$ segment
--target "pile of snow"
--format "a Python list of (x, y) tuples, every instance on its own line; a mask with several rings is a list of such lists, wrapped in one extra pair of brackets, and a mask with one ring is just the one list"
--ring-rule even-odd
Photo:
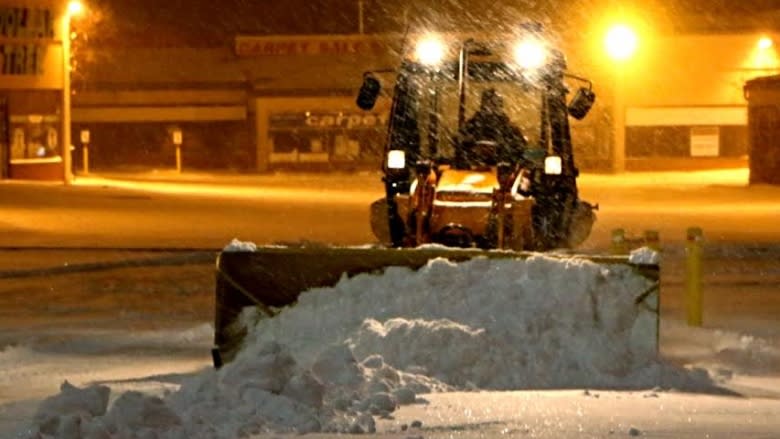
[(631, 251), (629, 257), (629, 262), (633, 264), (640, 265), (656, 265), (660, 263), (660, 253), (657, 251), (649, 247), (642, 247)]
[(234, 238), (230, 243), (223, 248), (222, 252), (254, 252), (258, 249), (255, 243), (247, 241), (242, 241)]
[(359, 362), (372, 355), (380, 355), (385, 363), (399, 370), (416, 372), (457, 388), (504, 389), (580, 388), (584, 387), (627, 388), (697, 386), (698, 382), (685, 382), (691, 376), (657, 362), (656, 319), (652, 303), (634, 303), (653, 284), (626, 265), (602, 265), (578, 258), (560, 259), (538, 255), (525, 260), (495, 260), (479, 258), (459, 264), (440, 259), (432, 261), (419, 271), (398, 267), (388, 268), (383, 276), (363, 275), (343, 280), (333, 288), (316, 289), (301, 295), (296, 306), (286, 310), (274, 319), (246, 322), (252, 329), (248, 345), (237, 359), (252, 358), (256, 348), (272, 341), (287, 346), (302, 365), (311, 365), (325, 345), (347, 345)]
[(764, 375), (774, 375), (780, 368), (780, 328), (775, 327), (763, 336), (759, 336), (720, 329), (690, 327), (683, 322), (665, 321), (662, 330), (667, 355), (677, 357), (688, 364), (693, 364), (711, 371), (716, 375), (729, 377), (735, 374)]
[[(200, 437), (231, 438), (261, 432), (374, 432), (375, 416), (386, 417), (401, 404), (418, 403), (420, 393), (458, 389), (487, 389), (709, 387), (711, 383), (705, 372), (675, 369), (656, 360), (656, 315), (649, 304), (634, 302), (653, 283), (624, 265), (601, 265), (575, 258), (564, 260), (535, 255), (527, 260), (492, 260), (480, 258), (458, 264), (437, 258), (418, 271), (397, 267), (388, 268), (383, 275), (363, 275), (342, 279), (335, 287), (312, 290), (301, 295), (297, 304), (270, 320), (260, 319), (256, 313), (245, 312), (242, 317), (250, 332), (244, 349), (220, 371), (207, 370), (182, 385), (180, 390), (162, 399), (133, 392), (124, 393), (110, 408), (104, 403), (103, 388), (74, 389), (69, 386), (41, 406), (37, 424), (40, 432), (65, 438), (113, 438), (136, 437), (177, 438)], [(100, 406), (70, 404), (74, 392), (88, 392)]]

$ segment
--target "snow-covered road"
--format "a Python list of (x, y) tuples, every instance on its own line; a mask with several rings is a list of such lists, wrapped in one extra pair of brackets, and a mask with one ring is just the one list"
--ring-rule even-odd
[[(663, 319), (661, 327), (662, 354), (674, 362), (706, 368), (728, 389), (741, 396), (657, 391), (562, 390), (513, 392), (478, 392), (423, 395), (429, 403), (404, 406), (392, 414), (395, 420), (378, 420), (377, 430), (395, 438), (422, 436), (428, 438), (463, 437), (557, 437), (566, 436), (602, 438), (630, 435), (633, 430), (645, 437), (729, 437), (772, 438), (780, 428), (780, 419), (772, 415), (780, 410), (780, 326), (743, 321), (748, 331), (719, 330), (717, 322), (710, 322), (709, 328), (692, 329), (675, 319)], [(23, 421), (30, 419), (42, 398), (54, 394), (64, 380), (80, 386), (96, 383), (111, 386), (113, 398), (130, 389), (161, 396), (176, 389), (186, 378), (210, 367), (211, 326), (194, 306), (209, 307), (210, 292), (201, 291), (196, 282), (187, 284), (180, 279), (193, 274), (182, 267), (121, 273), (114, 284), (103, 284), (111, 273), (82, 274), (82, 285), (92, 285), (93, 291), (83, 287), (60, 293), (39, 319), (20, 314), (13, 329), (3, 325), (0, 358), (0, 438), (14, 438)], [(400, 430), (417, 419), (423, 422), (422, 430)], [(137, 290), (138, 281), (150, 289), (157, 301)], [(758, 311), (762, 305), (760, 299), (752, 305)], [(49, 283), (58, 292), (57, 284), (69, 279)], [(105, 295), (95, 290), (107, 287)], [(732, 328), (739, 323), (727, 322)]]
[[(587, 250), (607, 248), (612, 227), (622, 227), (635, 234), (649, 227), (661, 231), (665, 249), (662, 301), (661, 353), (674, 363), (703, 366), (738, 396), (661, 392), (559, 390), (553, 391), (451, 393), (426, 395), (427, 404), (404, 406), (392, 414), (395, 420), (380, 420), (377, 428), (391, 437), (606, 437), (638, 435), (645, 437), (780, 437), (780, 369), (780, 260), (772, 243), (779, 243), (780, 188), (743, 186), (747, 176), (739, 170), (684, 175), (584, 176), (583, 197), (601, 203), (600, 219)], [(186, 377), (210, 366), (213, 266), (204, 262), (174, 266), (118, 269), (0, 280), (0, 438), (13, 438), (16, 430), (31, 417), (42, 397), (55, 394), (63, 379), (77, 385), (102, 382), (114, 388), (114, 398), (123, 390), (138, 389), (161, 395), (176, 388)], [(93, 179), (73, 188), (33, 184), (0, 184), (0, 245), (40, 245), (220, 247), (235, 236), (263, 242), (304, 238), (352, 244), (369, 240), (366, 205), (377, 195), (375, 176), (356, 176), (362, 187), (356, 191), (340, 191), (347, 179), (322, 177), (221, 180), (192, 183)], [(705, 329), (690, 329), (683, 324), (682, 271), (684, 230), (691, 225), (704, 226), (711, 261), (705, 267)], [(126, 251), (98, 252), (17, 251), (0, 251), (0, 271), (159, 256)], [(322, 190), (290, 189), (289, 182), (302, 182)], [(423, 420), (423, 429), (400, 430), (415, 420)]]
[[(68, 188), (47, 184), (27, 184), (0, 182), (0, 246), (15, 245), (138, 246), (220, 247), (234, 237), (265, 243), (281, 240), (307, 240), (345, 244), (361, 244), (373, 241), (368, 220), (368, 205), (384, 193), (378, 174), (340, 174), (282, 175), (197, 178), (171, 177), (162, 180), (152, 177), (131, 179), (120, 176), (79, 178), (74, 186)], [(583, 247), (588, 250), (603, 249), (609, 246), (611, 230), (622, 227), (631, 235), (640, 235), (647, 229), (659, 230), (664, 243), (682, 243), (685, 238), (685, 230), (691, 226), (703, 227), (706, 239), (724, 242), (780, 242), (780, 231), (774, 218), (780, 217), (780, 188), (765, 186), (747, 187), (746, 169), (675, 173), (605, 175), (585, 174), (579, 180), (581, 198), (599, 204), (598, 220), (591, 237)]]

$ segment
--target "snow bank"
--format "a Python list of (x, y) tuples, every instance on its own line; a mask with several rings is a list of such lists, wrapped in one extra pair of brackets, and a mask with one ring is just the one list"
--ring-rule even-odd
[(247, 241), (242, 241), (234, 238), (230, 243), (223, 248), (222, 252), (254, 252), (257, 250), (257, 246), (255, 243)]
[(759, 336), (719, 329), (689, 327), (684, 322), (666, 321), (662, 326), (662, 332), (669, 355), (676, 356), (687, 362), (711, 371), (716, 375), (729, 377), (735, 374), (760, 375), (775, 375), (780, 368), (780, 333), (777, 328), (763, 336)]
[(605, 266), (578, 259), (561, 260), (536, 255), (525, 261), (476, 259), (460, 264), (436, 259), (418, 271), (393, 266), (382, 275), (361, 275), (340, 281), (335, 287), (318, 289), (302, 294), (297, 304), (270, 320), (262, 320), (254, 313), (243, 313), (250, 331), (245, 348), (220, 371), (207, 370), (184, 383), (180, 390), (162, 400), (132, 392), (122, 395), (109, 410), (63, 411), (61, 416), (48, 416), (47, 424), (67, 428), (73, 438), (140, 437), (173, 438), (201, 437), (230, 438), (262, 432), (374, 432), (374, 416), (387, 416), (400, 404), (416, 403), (419, 393), (464, 389), (701, 387), (711, 384), (705, 372), (693, 373), (664, 365), (656, 359), (656, 315), (649, 309), (654, 305), (634, 302), (652, 283), (624, 265)]
[(660, 260), (660, 254), (656, 251), (651, 248), (647, 247), (642, 247), (631, 251), (629, 257), (629, 262), (633, 264), (642, 265), (654, 265), (659, 264)]
[[(535, 255), (526, 261), (476, 259), (460, 264), (436, 259), (418, 271), (395, 267), (388, 269), (383, 276), (363, 275), (344, 280), (334, 287), (314, 290), (302, 295), (297, 304), (274, 319), (256, 323), (247, 348), (236, 359), (251, 358), (256, 347), (272, 341), (287, 345), (301, 364), (310, 365), (323, 346), (342, 343), (349, 346), (359, 361), (371, 355), (379, 354), (385, 363), (397, 369), (421, 373), (450, 386), (487, 389), (564, 388), (576, 387), (635, 388), (661, 386), (670, 373), (656, 361), (656, 317), (647, 304), (634, 305), (635, 298), (651, 286), (651, 282), (624, 265), (601, 265), (575, 258), (564, 260)], [(679, 386), (681, 378), (674, 378), (673, 383)]]
[(34, 421), (39, 427), (41, 433), (60, 437), (65, 436), (69, 433), (78, 433), (81, 417), (91, 417), (105, 415), (111, 389), (105, 386), (92, 386), (82, 389), (77, 388), (66, 381), (60, 386), (61, 393), (44, 400), (39, 407), (34, 417)]

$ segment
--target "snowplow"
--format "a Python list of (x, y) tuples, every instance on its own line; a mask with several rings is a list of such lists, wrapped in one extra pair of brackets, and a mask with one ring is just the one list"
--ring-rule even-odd
[[(505, 44), (467, 40), (458, 47), (457, 60), (444, 62), (447, 49), (436, 38), (418, 42), (417, 61), (404, 62), (396, 77), (383, 166), (386, 195), (371, 206), (372, 231), (381, 242), (397, 247), (407, 247), (429, 243), (460, 247), (501, 248), (516, 250), (544, 250), (576, 247), (588, 237), (595, 218), (594, 206), (579, 198), (576, 181), (579, 173), (575, 165), (568, 117), (584, 118), (596, 99), (588, 79), (567, 73), (563, 54), (544, 45), (537, 34), (531, 33), (514, 47), (506, 48)], [(356, 103), (364, 110), (372, 109), (381, 89), (381, 82), (373, 72), (367, 72)], [(567, 79), (586, 83), (567, 104)]]
[[(584, 119), (595, 100), (589, 80), (567, 73), (563, 54), (544, 43), (538, 28), (528, 27), (518, 42), (463, 40), (455, 48), (434, 37), (420, 39), (398, 68), (365, 72), (356, 103), (360, 109), (371, 110), (383, 90), (381, 75), (392, 74), (392, 102), (382, 165), (385, 196), (369, 206), (371, 228), (378, 241), (368, 247), (292, 246), (260, 247), (252, 251), (222, 252), (217, 262), (214, 365), (218, 367), (234, 358), (249, 330), (241, 312), (249, 306), (264, 318), (273, 318), (287, 306), (294, 306), (301, 292), (335, 285), (345, 277), (380, 273), (390, 267), (406, 267), (416, 271), (438, 257), (461, 263), (476, 258), (525, 260), (540, 251), (575, 248), (587, 238), (595, 219), (594, 206), (580, 199), (568, 118)], [(645, 343), (657, 344), (658, 263), (638, 266), (623, 257), (590, 257), (585, 259), (609, 265), (627, 266), (652, 286), (632, 293), (636, 298), (627, 314), (649, 309), (655, 316), (642, 333), (656, 335)], [(568, 101), (569, 80), (582, 84)], [(573, 258), (570, 252), (553, 257)]]

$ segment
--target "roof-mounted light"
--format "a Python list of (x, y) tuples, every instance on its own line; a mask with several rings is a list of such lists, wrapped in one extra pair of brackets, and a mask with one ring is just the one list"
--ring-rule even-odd
[(418, 42), (415, 51), (416, 59), (422, 64), (428, 66), (438, 66), (443, 60), (445, 52), (445, 47), (439, 36), (431, 35), (423, 38)]
[(515, 63), (522, 69), (535, 70), (541, 67), (547, 62), (548, 56), (548, 51), (543, 42), (537, 39), (528, 39), (520, 41), (515, 47), (514, 50)]

